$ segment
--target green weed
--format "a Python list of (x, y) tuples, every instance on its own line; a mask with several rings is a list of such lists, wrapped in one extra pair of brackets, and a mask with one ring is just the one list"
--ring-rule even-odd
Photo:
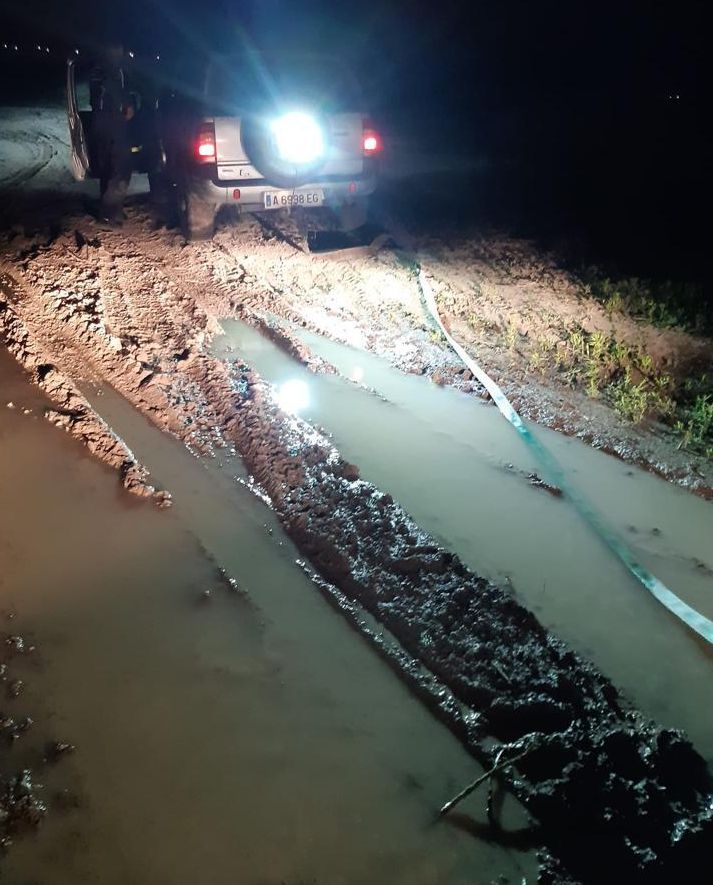
[(509, 322), (504, 336), (505, 344), (508, 350), (514, 351), (519, 335), (517, 328), (513, 322)]
[(698, 449), (703, 449), (707, 452), (713, 449), (707, 445), (713, 438), (713, 393), (698, 394), (690, 407), (681, 408), (681, 416), (675, 425), (675, 429), (682, 435), (680, 447), (694, 447)]
[(613, 280), (596, 267), (590, 267), (582, 274), (588, 293), (601, 303), (609, 316), (620, 313), (642, 320), (652, 325), (662, 328), (680, 327), (687, 330), (702, 333), (713, 331), (713, 322), (710, 315), (710, 311), (706, 311), (704, 293), (698, 285), (668, 281), (657, 283), (634, 277)]
[(620, 416), (634, 423), (640, 423), (645, 417), (654, 417), (658, 419), (668, 419), (674, 414), (676, 405), (669, 393), (671, 381), (668, 375), (655, 376), (651, 378), (644, 377), (635, 384), (632, 380), (631, 372), (628, 368), (622, 377), (609, 387), (609, 393), (615, 409)]
[(568, 330), (560, 342), (551, 342), (545, 338), (538, 339), (536, 347), (530, 354), (528, 364), (531, 371), (543, 374), (555, 368), (561, 381), (573, 389), (581, 389), (591, 398), (604, 397), (624, 420), (637, 423), (650, 418), (665, 422), (681, 436), (681, 446), (694, 450), (708, 457), (713, 457), (713, 378), (704, 375), (688, 380), (678, 387), (673, 377), (658, 368), (653, 357), (640, 346), (628, 344), (600, 332), (588, 333), (583, 327), (577, 326)]
[(618, 414), (625, 419), (635, 423), (641, 422), (648, 412), (648, 400), (645, 388), (645, 379), (637, 384), (632, 383), (630, 372), (627, 370), (623, 378), (610, 387), (613, 405)]

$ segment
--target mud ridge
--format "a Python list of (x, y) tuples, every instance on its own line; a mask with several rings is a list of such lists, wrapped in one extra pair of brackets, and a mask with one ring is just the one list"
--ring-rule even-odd
[(0, 276), (0, 338), (17, 360), (28, 372), (37, 385), (44, 390), (57, 408), (45, 410), (45, 417), (53, 424), (63, 429), (77, 439), (98, 459), (118, 471), (123, 487), (132, 494), (153, 499), (161, 506), (170, 505), (170, 493), (156, 490), (149, 482), (147, 469), (139, 463), (128, 447), (96, 413), (71, 380), (47, 360), (13, 308), (11, 299), (17, 290), (12, 277), (3, 272)]
[[(245, 365), (236, 369), (235, 390), (240, 391), (230, 432), (257, 481), (267, 490), (286, 530), (323, 578), (387, 627), (409, 655), (449, 688), (458, 703), (478, 714), (479, 732), (506, 744), (527, 737), (534, 749), (520, 762), (509, 786), (541, 825), (550, 851), (578, 881), (595, 883), (617, 874), (621, 882), (669, 882), (673, 876), (693, 878), (704, 858), (704, 844), (713, 834), (713, 783), (704, 761), (679, 732), (660, 728), (629, 707), (609, 681), (547, 631), (506, 592), (468, 571), (456, 557), (438, 547), (389, 496), (358, 478), (357, 468), (342, 461), (334, 449), (303, 422), (280, 413), (267, 389)], [(464, 736), (460, 709), (449, 712), (452, 726), (476, 752), (480, 741)]]
[(314, 373), (338, 374), (337, 369), (327, 361), (313, 353), (310, 348), (275, 322), (268, 320), (256, 315), (243, 313), (241, 319), (255, 327), (262, 335), (273, 343), (298, 363), (304, 366)]

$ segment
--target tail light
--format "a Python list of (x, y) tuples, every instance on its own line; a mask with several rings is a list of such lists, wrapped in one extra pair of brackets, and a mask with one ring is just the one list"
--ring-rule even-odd
[(373, 156), (381, 152), (383, 148), (383, 142), (381, 136), (375, 129), (370, 126), (365, 124), (363, 131), (362, 145), (364, 156)]
[(201, 126), (198, 132), (195, 145), (195, 158), (200, 163), (214, 163), (216, 160), (216, 147), (215, 128), (213, 123), (206, 123)]

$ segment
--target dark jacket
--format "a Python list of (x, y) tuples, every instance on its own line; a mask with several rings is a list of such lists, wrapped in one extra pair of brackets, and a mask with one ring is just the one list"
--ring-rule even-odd
[(90, 75), (90, 103), (93, 111), (100, 111), (119, 116), (128, 96), (124, 72), (121, 67), (104, 63), (95, 66)]

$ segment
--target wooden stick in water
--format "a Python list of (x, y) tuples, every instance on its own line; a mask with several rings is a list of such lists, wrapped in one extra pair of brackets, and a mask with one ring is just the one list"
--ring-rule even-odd
[(439, 818), (450, 812), (453, 808), (485, 782), (498, 772), (507, 768), (522, 758), (528, 753), (530, 748), (524, 750), (515, 756), (500, 763), (500, 758), (506, 748), (502, 748), (499, 752), (494, 766), (488, 771), (477, 778), (451, 799), (443, 805), (438, 814)]

